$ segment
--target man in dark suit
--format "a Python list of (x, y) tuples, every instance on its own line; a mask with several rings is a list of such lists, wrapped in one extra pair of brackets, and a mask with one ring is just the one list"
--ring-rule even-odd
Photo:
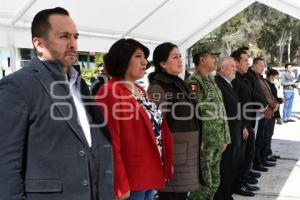
[(233, 88), (231, 81), (235, 78), (236, 68), (234, 59), (230, 57), (225, 57), (220, 63), (218, 67), (218, 73), (215, 77), (215, 81), (222, 93), (224, 103), (230, 132), (231, 140), (231, 144), (229, 144), (224, 152), (223, 151), (220, 167), (221, 178), (220, 185), (215, 195), (214, 200), (228, 200), (232, 199), (232, 184), (236, 176), (241, 150), (242, 126), (241, 112), (240, 105), (238, 97)]
[(278, 108), (279, 105), (272, 93), (272, 92), (267, 82), (262, 75), (265, 70), (265, 60), (261, 57), (256, 57), (253, 62), (252, 70), (251, 68), (248, 72), (252, 77), (254, 84), (258, 86), (262, 94), (265, 98), (267, 100), (268, 106), (266, 110), (260, 114), (261, 116), (258, 122), (257, 134), (256, 136), (255, 157), (253, 163), (253, 168), (258, 169), (262, 167), (273, 167), (277, 164), (266, 160), (266, 154), (269, 149), (268, 149), (271, 142), (272, 130), (272, 124), (274, 113)]
[(65, 9), (61, 8), (41, 10), (34, 18), (31, 27), (33, 44), (37, 54), (26, 67), (4, 78), (0, 82), (0, 173), (0, 200), (98, 200), (102, 199), (109, 200), (113, 198), (112, 150), (107, 128), (103, 123), (102, 116), (90, 97), (88, 87), (80, 77), (80, 72), (72, 66), (77, 61), (77, 42), (78, 34), (75, 24)]

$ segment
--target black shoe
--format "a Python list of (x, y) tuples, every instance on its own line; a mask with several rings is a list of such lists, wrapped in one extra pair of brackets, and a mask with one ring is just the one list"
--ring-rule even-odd
[(249, 174), (249, 176), (256, 178), (260, 178), (261, 177), (261, 173), (252, 171), (250, 171)]
[(259, 166), (253, 166), (253, 169), (257, 171), (263, 172), (267, 172), (268, 170), (269, 169), (261, 165), (257, 165)]
[(269, 157), (268, 158), (267, 156), (266, 161), (275, 162), (278, 160), (271, 156)]
[(247, 181), (247, 183), (252, 184), (257, 184), (258, 182), (258, 180), (257, 179), (253, 177), (249, 177)]
[(246, 190), (252, 191), (256, 191), (260, 189), (259, 187), (246, 184), (245, 187), (248, 189)]
[(242, 186), (240, 189), (235, 191), (234, 193), (244, 196), (248, 196), (252, 197), (256, 195), (255, 194), (247, 189), (245, 186)]
[(271, 158), (280, 159), (280, 156), (278, 155), (273, 154), (272, 156), (271, 154)]
[(270, 162), (268, 162), (266, 161), (261, 164), (265, 167), (272, 167), (276, 166), (276, 163)]
[(287, 122), (296, 122), (296, 120), (291, 119), (287, 119)]

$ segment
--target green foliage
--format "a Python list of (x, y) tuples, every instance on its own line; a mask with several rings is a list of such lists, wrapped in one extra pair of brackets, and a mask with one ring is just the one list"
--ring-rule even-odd
[(82, 78), (88, 83), (90, 83), (91, 77), (97, 78), (99, 71), (98, 73), (98, 69), (97, 67), (95, 68), (83, 68), (81, 74), (82, 72)]
[(299, 62), (300, 48), (300, 21), (292, 17), (260, 3), (256, 2), (226, 22), (196, 43), (190, 48), (193, 52), (205, 43), (211, 43), (215, 45), (223, 55), (229, 55), (234, 50), (242, 46), (248, 46), (256, 51), (251, 53), (255, 56), (257, 55), (266, 57), (270, 63), (277, 65), (288, 61), (288, 46), (290, 43), (291, 61), (295, 63)]
[(106, 53), (103, 53), (97, 52), (95, 56), (95, 60), (96, 66), (100, 65), (100, 64), (104, 63), (104, 62), (103, 58)]

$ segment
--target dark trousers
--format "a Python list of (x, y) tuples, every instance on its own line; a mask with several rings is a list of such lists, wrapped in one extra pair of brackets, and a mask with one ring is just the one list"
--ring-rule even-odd
[(158, 192), (158, 196), (159, 196), (158, 200), (186, 200), (187, 198), (188, 193), (186, 192)]
[(265, 161), (265, 152), (266, 152), (268, 148), (268, 144), (270, 140), (269, 138), (271, 138), (270, 135), (272, 120), (274, 119), (270, 119), (262, 118), (264, 119), (260, 119), (258, 123), (258, 127), (255, 145), (255, 155), (254, 162), (253, 164), (257, 166), (261, 164)]
[(214, 197), (214, 200), (230, 200), (233, 190), (233, 183), (237, 175), (238, 167), (241, 155), (241, 149), (240, 147), (236, 147), (229, 144), (223, 153), (222, 156), (220, 164), (220, 184)]
[(249, 177), (249, 173), (252, 166), (253, 161), (255, 152), (255, 134), (253, 129), (249, 130), (248, 129), (249, 135), (246, 141), (242, 141), (241, 148), (241, 154), (240, 163), (238, 167), (238, 172), (235, 178), (233, 189), (234, 190), (239, 190), (242, 186), (246, 184)]
[(242, 147), (243, 148), (242, 152), (243, 152), (242, 156), (242, 160), (240, 174), (240, 179), (241, 185), (243, 185), (247, 183), (248, 176), (253, 163), (254, 158), (255, 154), (255, 134), (253, 129), (249, 130), (248, 129), (249, 135), (247, 141), (243, 142)]
[(263, 160), (265, 160), (268, 156), (272, 154), (271, 144), (272, 140), (272, 137), (274, 133), (275, 121), (275, 120), (273, 117), (272, 119), (268, 119), (268, 123), (265, 124), (265, 130), (264, 145), (262, 151)]

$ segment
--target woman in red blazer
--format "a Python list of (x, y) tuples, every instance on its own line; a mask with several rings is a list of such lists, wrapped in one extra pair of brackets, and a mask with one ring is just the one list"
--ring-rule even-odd
[(145, 73), (147, 62), (146, 58), (149, 56), (149, 49), (137, 41), (132, 39), (121, 39), (113, 44), (108, 53), (104, 56), (104, 61), (108, 74), (114, 77), (101, 87), (95, 97), (99, 107), (107, 121), (111, 135), (114, 153), (115, 187), (115, 191), (116, 199), (125, 199), (129, 197), (130, 200), (153, 200), (154, 189), (164, 188), (164, 182), (172, 176), (173, 149), (172, 137), (160, 110), (156, 106), (145, 91), (139, 86), (135, 84), (135, 81), (142, 78)]

